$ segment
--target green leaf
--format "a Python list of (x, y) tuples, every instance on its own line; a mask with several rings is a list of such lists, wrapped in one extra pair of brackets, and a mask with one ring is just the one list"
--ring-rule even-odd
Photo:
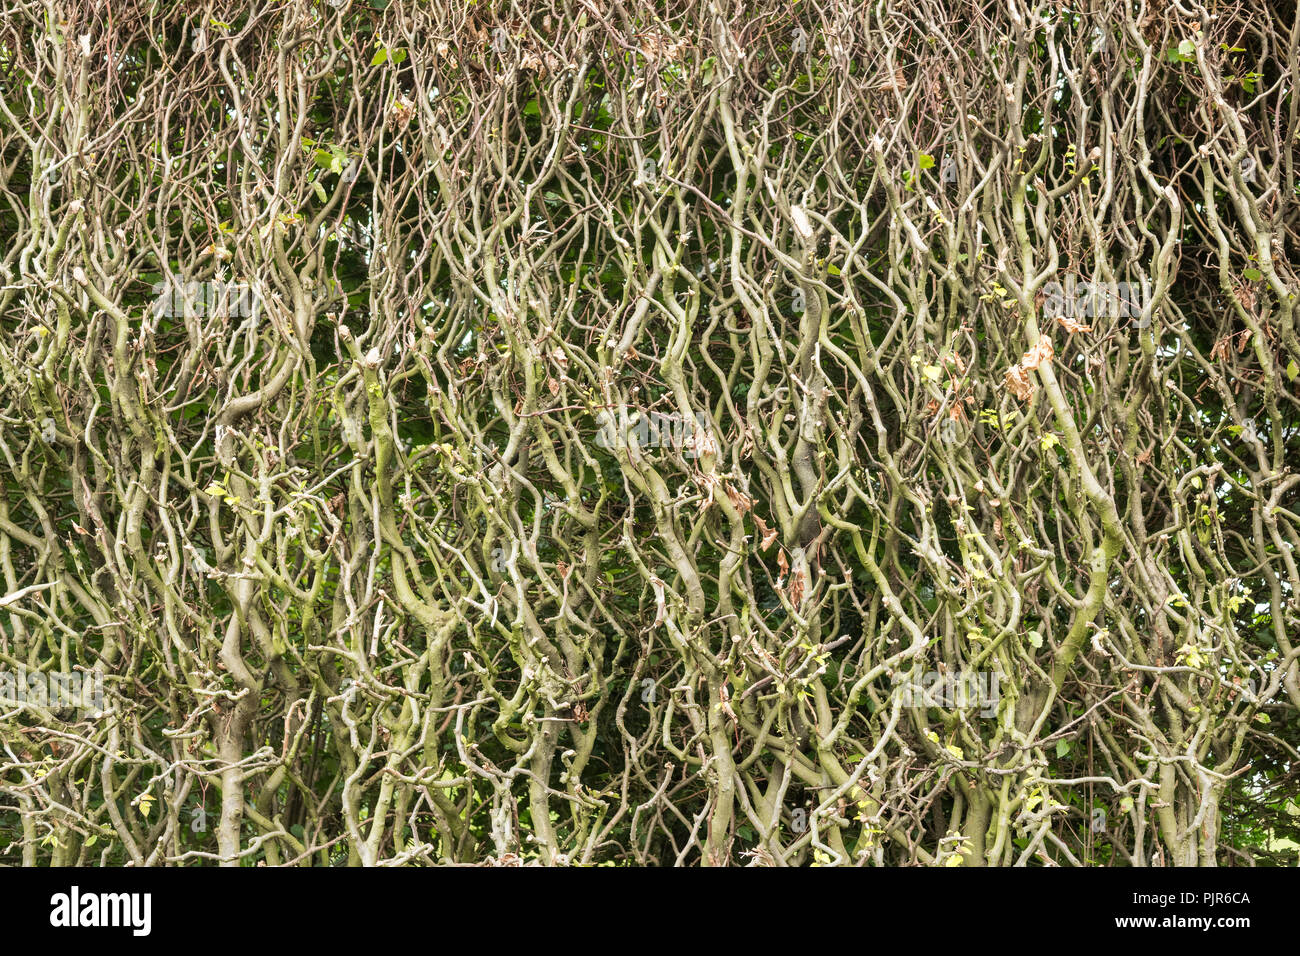
[(1057, 740), (1055, 751), (1058, 758), (1063, 758), (1069, 754), (1072, 749), (1072, 742), (1064, 739)]
[(932, 155), (924, 153), (918, 153), (919, 166), (921, 170), (929, 169), (935, 166), (935, 160)]
[(926, 365), (921, 369), (924, 376), (931, 381), (939, 381), (943, 370), (937, 365)]
[(313, 183), (314, 190), (317, 197), (322, 203), (327, 202), (328, 199), (327, 194), (322, 184), (318, 181)]
[(1300, 365), (1299, 367), (1294, 359), (1287, 364), (1286, 373), (1289, 381), (1294, 381), (1299, 374), (1300, 376)]
[(372, 58), (370, 66), (376, 66), (384, 64), (389, 59), (389, 53), (387, 48), (381, 47)]
[(1180, 57), (1187, 58), (1193, 58), (1195, 53), (1195, 45), (1192, 40), (1186, 39), (1179, 43), (1178, 48), (1178, 53)]
[(1245, 278), (1251, 281), (1259, 281), (1263, 277), (1261, 271), (1255, 268), (1249, 268), (1244, 271)]

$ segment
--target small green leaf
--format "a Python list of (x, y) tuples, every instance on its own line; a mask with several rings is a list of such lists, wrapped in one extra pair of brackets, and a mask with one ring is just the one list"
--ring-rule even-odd
[(1056, 755), (1058, 758), (1062, 758), (1068, 755), (1072, 749), (1072, 744), (1069, 740), (1061, 739), (1056, 742)]
[(1245, 278), (1251, 281), (1258, 281), (1263, 278), (1261, 270), (1253, 268), (1249, 268), (1244, 271)]
[(322, 184), (317, 180), (313, 185), (315, 193), (320, 202), (327, 202), (327, 194)]
[(921, 170), (929, 169), (935, 166), (935, 160), (932, 155), (924, 153), (918, 153), (919, 166)]
[(387, 48), (381, 47), (372, 58), (370, 66), (376, 66), (384, 64), (389, 59), (389, 53)]
[(1300, 365), (1299, 367), (1294, 359), (1287, 364), (1286, 373), (1289, 381), (1294, 381), (1299, 374), (1300, 376)]
[(1179, 43), (1178, 48), (1178, 53), (1181, 57), (1188, 58), (1194, 57), (1195, 49), (1195, 45), (1192, 40), (1186, 39)]

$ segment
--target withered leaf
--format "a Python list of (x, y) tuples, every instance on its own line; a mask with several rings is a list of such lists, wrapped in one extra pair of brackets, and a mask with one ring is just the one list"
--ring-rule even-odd
[(786, 592), (790, 602), (794, 607), (799, 608), (801, 604), (806, 588), (805, 573), (802, 569), (798, 569), (792, 576)]
[(1041, 335), (1037, 344), (1023, 355), (1019, 365), (1026, 370), (1032, 370), (1038, 368), (1042, 363), (1051, 361), (1054, 356), (1054, 348), (1050, 340), (1046, 335)]
[(1023, 366), (1017, 364), (1008, 369), (1004, 378), (1004, 384), (1019, 400), (1028, 401), (1035, 395), (1036, 386)]

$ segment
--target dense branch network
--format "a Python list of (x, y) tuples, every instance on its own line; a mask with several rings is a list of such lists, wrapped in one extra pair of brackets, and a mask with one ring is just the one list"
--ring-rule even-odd
[(102, 712), (0, 704), (0, 859), (27, 864), (289, 864), (1124, 865), (1292, 862), (1300, 700), (1296, 272), (1299, 23), (1293, 4), (931, 2), (896, 4), (557, 1), (545, 3), (13, 2), (0, 18), (0, 668), (13, 673), (80, 672), (103, 680)]

